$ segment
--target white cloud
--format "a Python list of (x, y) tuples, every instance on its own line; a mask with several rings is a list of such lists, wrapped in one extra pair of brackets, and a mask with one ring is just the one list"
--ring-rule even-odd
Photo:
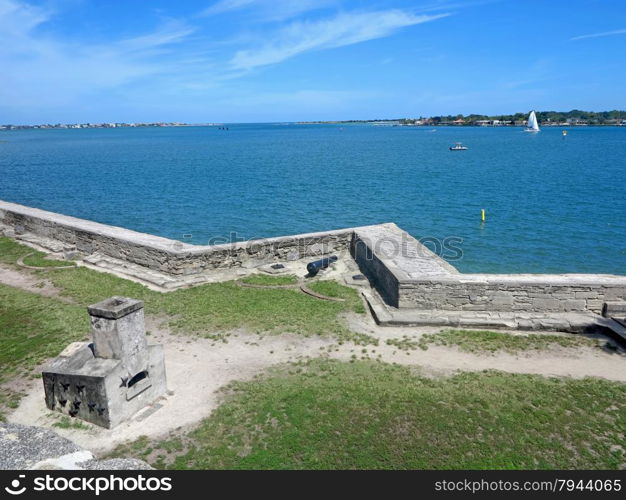
[(327, 7), (336, 4), (338, 0), (220, 0), (198, 14), (201, 17), (205, 17), (238, 11), (247, 10), (253, 14), (255, 22), (265, 22), (282, 21), (293, 18), (301, 14), (315, 10), (319, 10)]
[(623, 34), (626, 34), (626, 29), (621, 29), (617, 30), (596, 33), (577, 36), (569, 39), (572, 41), (591, 38), (611, 36)]
[[(26, 0), (0, 0), (0, 66), (2, 81), (0, 88), (0, 114), (9, 120), (33, 120), (72, 119), (79, 116), (112, 115), (134, 109), (156, 110), (184, 106), (189, 102), (213, 102), (217, 96), (237, 95), (235, 82), (255, 67), (278, 63), (305, 52), (343, 46), (392, 35), (402, 28), (434, 20), (446, 15), (419, 15), (401, 10), (384, 10), (372, 12), (343, 12), (329, 18), (303, 19), (259, 26), (259, 31), (243, 32), (238, 28), (222, 33), (217, 40), (205, 26), (222, 20), (193, 18), (164, 20), (150, 32), (124, 38), (113, 37), (101, 42), (77, 33), (67, 36), (54, 31), (52, 22), (63, 12), (31, 5)], [(284, 92), (248, 98), (266, 104), (319, 102), (332, 108), (347, 97), (338, 90), (299, 90), (297, 84), (284, 87)], [(303, 0), (299, 2), (275, 0), (277, 16), (301, 15), (336, 0)], [(215, 4), (224, 8), (250, 8), (250, 15), (268, 21), (272, 4), (258, 0), (223, 0)]]
[(42, 8), (22, 3), (12, 0), (2, 0), (0, 3), (0, 39), (6, 40), (10, 37), (21, 37), (39, 25), (48, 20), (50, 16), (50, 12)]
[(391, 35), (401, 28), (428, 22), (447, 16), (449, 14), (427, 15), (416, 15), (400, 10), (381, 11), (354, 13), (342, 13), (332, 18), (323, 20), (294, 22), (289, 25), (266, 37), (274, 40), (257, 48), (240, 50), (234, 56), (231, 61), (232, 67), (236, 69), (250, 69), (261, 66), (274, 64), (308, 51), (333, 48), (354, 44)]
[(221, 14), (227, 12), (244, 8), (257, 3), (258, 0), (220, 0), (201, 12), (199, 15), (202, 16), (207, 16)]
[(90, 43), (68, 43), (61, 39), (43, 33), (38, 29), (52, 18), (54, 13), (16, 0), (0, 0), (0, 66), (2, 70), (3, 84), (0, 88), (0, 103), (5, 107), (61, 106), (77, 102), (86, 94), (93, 94), (102, 89), (115, 89), (137, 79), (169, 71), (174, 73), (177, 64), (174, 58), (162, 58), (167, 48), (186, 39), (194, 29), (176, 21), (168, 21), (153, 32), (132, 38), (110, 41), (104, 44)]
[(176, 43), (181, 42), (196, 31), (193, 27), (186, 25), (180, 22), (172, 21), (167, 23), (154, 32), (147, 34), (119, 41), (115, 44), (119, 49), (129, 52), (135, 52)]

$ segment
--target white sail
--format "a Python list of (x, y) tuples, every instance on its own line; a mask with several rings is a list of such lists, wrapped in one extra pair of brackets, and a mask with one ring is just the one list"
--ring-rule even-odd
[(535, 131), (539, 131), (540, 130), (538, 124), (536, 116), (535, 111), (531, 111), (531, 112), (528, 119), (528, 129)]

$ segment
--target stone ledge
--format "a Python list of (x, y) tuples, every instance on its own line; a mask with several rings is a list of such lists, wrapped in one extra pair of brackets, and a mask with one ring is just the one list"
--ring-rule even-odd
[(399, 309), (387, 305), (376, 294), (368, 292), (362, 292), (377, 323), (382, 326), (430, 326), (480, 328), (497, 328), (542, 331), (561, 331), (575, 333), (590, 333), (600, 331), (602, 326), (598, 321), (601, 317), (591, 313), (538, 313), (516, 312), (480, 311)]

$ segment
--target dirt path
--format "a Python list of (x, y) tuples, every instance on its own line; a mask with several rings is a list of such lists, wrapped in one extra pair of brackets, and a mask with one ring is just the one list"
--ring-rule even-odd
[[(146, 317), (146, 330), (150, 332), (149, 342), (164, 345), (168, 386), (173, 393), (159, 401), (157, 411), (140, 413), (130, 421), (112, 430), (91, 426), (89, 430), (55, 429), (59, 434), (96, 453), (103, 453), (126, 441), (133, 440), (142, 435), (159, 437), (179, 428), (192, 426), (209, 415), (219, 404), (218, 389), (232, 381), (250, 379), (273, 365), (322, 356), (341, 360), (368, 357), (415, 367), (428, 376), (450, 375), (458, 371), (477, 371), (492, 369), (508, 372), (580, 378), (590, 376), (626, 382), (625, 356), (588, 347), (577, 349), (556, 348), (548, 351), (535, 351), (516, 355), (503, 353), (488, 355), (465, 353), (453, 348), (434, 346), (426, 350), (402, 351), (385, 343), (387, 339), (408, 336), (417, 340), (423, 333), (439, 332), (440, 328), (378, 327), (369, 316), (351, 315), (345, 318), (352, 329), (378, 337), (381, 341), (379, 346), (338, 345), (333, 339), (292, 335), (260, 336), (242, 331), (233, 333), (226, 343), (183, 335), (174, 335), (164, 326), (162, 318)], [(9, 417), (9, 422), (49, 427), (57, 421), (57, 417), (45, 408), (43, 390), (40, 379), (30, 384), (20, 405)], [(48, 283), (41, 286), (41, 278), (0, 266), (0, 282), (47, 296), (57, 296), (59, 291)]]
[[(149, 342), (164, 344), (168, 387), (173, 393), (159, 402), (160, 408), (148, 416), (139, 414), (134, 419), (110, 431), (93, 426), (90, 430), (54, 430), (96, 453), (104, 453), (119, 444), (142, 436), (159, 437), (179, 428), (193, 426), (212, 412), (219, 404), (218, 389), (231, 381), (248, 379), (276, 364), (323, 356), (347, 361), (355, 354), (360, 358), (365, 356), (415, 367), (427, 376), (450, 375), (457, 371), (476, 371), (495, 369), (513, 373), (526, 373), (554, 376), (567, 376), (577, 378), (592, 376), (626, 382), (625, 360), (623, 355), (612, 355), (597, 349), (564, 349), (520, 355), (502, 354), (486, 356), (466, 353), (450, 348), (432, 347), (425, 351), (417, 350), (406, 353), (383, 343), (377, 347), (366, 347), (367, 353), (362, 352), (363, 347), (344, 344), (340, 347), (333, 340), (316, 337), (306, 338), (297, 335), (259, 336), (242, 332), (235, 333), (226, 344), (206, 339), (195, 339), (171, 333), (151, 320), (146, 328), (151, 332)], [(8, 417), (10, 422), (48, 427), (58, 420), (45, 408), (42, 384), (37, 381), (18, 409)], [(402, 336), (405, 328), (398, 332), (385, 329), (388, 336)]]
[(37, 276), (26, 271), (22, 271), (0, 264), (0, 283), (34, 293), (40, 295), (48, 297), (55, 297), (64, 302), (69, 303), (73, 302), (69, 298), (60, 296), (60, 290), (57, 288), (48, 280), (43, 276)]

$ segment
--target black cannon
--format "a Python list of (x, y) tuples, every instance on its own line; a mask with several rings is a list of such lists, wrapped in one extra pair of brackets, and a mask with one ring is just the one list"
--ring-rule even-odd
[(314, 276), (321, 270), (326, 268), (333, 262), (338, 260), (338, 256), (329, 256), (331, 257), (324, 258), (307, 264), (307, 270), (310, 276)]

